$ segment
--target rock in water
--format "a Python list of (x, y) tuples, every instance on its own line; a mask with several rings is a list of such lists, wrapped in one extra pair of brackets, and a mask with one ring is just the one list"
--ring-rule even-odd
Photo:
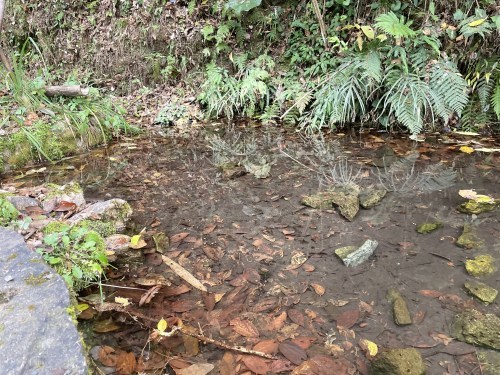
[(39, 254), (27, 248), (22, 237), (16, 233), (0, 227), (0, 273), (3, 279), (0, 286), (0, 374), (29, 374), (46, 375), (61, 374), (82, 375), (88, 372), (80, 336), (67, 310), (70, 306), (69, 292), (63, 279), (45, 263)]
[(476, 310), (468, 310), (456, 315), (452, 327), (452, 333), (455, 338), (459, 340), (470, 344), (488, 347), (496, 350), (500, 350), (500, 318), (492, 314), (483, 314)]
[(378, 245), (378, 242), (374, 240), (367, 240), (361, 247), (353, 246), (346, 246), (335, 250), (335, 254), (341, 259), (346, 266), (351, 267), (357, 266), (367, 260), (373, 253)]
[(381, 353), (376, 357), (372, 363), (372, 375), (426, 375), (426, 369), (421, 355), (416, 349), (410, 348), (406, 349), (391, 349)]

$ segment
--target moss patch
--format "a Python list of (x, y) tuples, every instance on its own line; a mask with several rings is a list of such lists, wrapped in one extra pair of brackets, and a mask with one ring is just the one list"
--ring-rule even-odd
[(17, 219), (19, 215), (19, 211), (5, 198), (4, 197), (0, 197), (0, 226), (5, 226), (9, 225), (12, 221)]

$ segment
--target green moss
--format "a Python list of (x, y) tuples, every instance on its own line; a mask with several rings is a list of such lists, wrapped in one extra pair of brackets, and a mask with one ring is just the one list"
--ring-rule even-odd
[(426, 234), (434, 231), (442, 227), (442, 223), (438, 222), (432, 222), (430, 223), (425, 223), (421, 224), (417, 227), (416, 231), (421, 234)]
[(457, 240), (456, 242), (457, 246), (468, 249), (477, 248), (481, 247), (483, 245), (483, 241), (477, 236), (472, 225), (466, 223), (463, 228), (463, 232)]
[(490, 255), (480, 255), (475, 258), (471, 260), (466, 260), (465, 265), (466, 269), (469, 274), (476, 277), (486, 276), (496, 271), (496, 267), (494, 265), (494, 258)]
[(52, 233), (56, 233), (68, 231), (71, 227), (69, 225), (63, 222), (58, 221), (55, 221), (51, 222), (43, 228), (43, 232), (45, 236)]
[(98, 233), (103, 237), (107, 237), (116, 233), (116, 229), (113, 223), (97, 220), (83, 220), (78, 222), (77, 226), (81, 228), (86, 228), (90, 230), (94, 231)]
[(19, 211), (5, 198), (4, 197), (0, 197), (0, 226), (7, 226), (13, 221), (17, 219), (19, 215)]
[(75, 194), (79, 194), (83, 192), (82, 188), (81, 187), (78, 183), (73, 182), (63, 185), (59, 185), (51, 183), (48, 183), (46, 186), (48, 190), (46, 194), (46, 198), (49, 198), (58, 197), (64, 194), (67, 195)]
[(49, 273), (47, 272), (45, 272), (39, 275), (31, 275), (25, 278), (24, 280), (27, 285), (33, 286), (37, 286), (42, 284), (48, 281), (47, 276)]

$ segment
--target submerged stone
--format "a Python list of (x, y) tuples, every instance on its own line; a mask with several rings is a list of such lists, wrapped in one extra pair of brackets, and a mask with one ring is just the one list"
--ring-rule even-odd
[(394, 289), (390, 289), (387, 294), (388, 299), (391, 301), (393, 308), (393, 315), (395, 324), (400, 325), (408, 325), (412, 324), (412, 319), (405, 299), (401, 296), (400, 292)]
[(434, 231), (442, 227), (442, 223), (440, 222), (432, 222), (428, 223), (424, 223), (417, 226), (416, 231), (421, 234), (426, 234)]
[(404, 349), (389, 349), (379, 354), (373, 361), (371, 365), (371, 374), (376, 375), (426, 375), (426, 369), (421, 355), (415, 348), (406, 348)]
[(478, 248), (482, 246), (483, 242), (476, 234), (474, 228), (471, 224), (464, 224), (463, 231), (459, 238), (457, 239), (456, 244), (457, 246), (468, 249)]
[(469, 281), (464, 284), (465, 289), (472, 295), (487, 304), (488, 304), (494, 301), (498, 294), (497, 290), (481, 282), (477, 281)]
[(500, 375), (500, 352), (496, 351), (478, 350), (477, 353), (478, 359), (481, 365), (481, 368), (483, 375)]
[(304, 197), (301, 201), (302, 204), (317, 209), (325, 209), (330, 208), (334, 205), (337, 207), (341, 215), (345, 217), (347, 220), (352, 221), (359, 210), (359, 189), (355, 186), (340, 186), (328, 191)]
[(466, 260), (465, 265), (467, 272), (471, 275), (475, 277), (486, 276), (496, 271), (496, 268), (494, 264), (494, 258), (490, 255), (480, 255), (473, 259)]
[(357, 266), (367, 260), (373, 253), (378, 245), (378, 242), (374, 240), (367, 240), (361, 247), (353, 246), (346, 246), (335, 250), (335, 254), (341, 259), (346, 266), (351, 267)]
[(386, 195), (387, 194), (387, 190), (383, 189), (365, 189), (360, 193), (359, 198), (359, 202), (360, 206), (366, 209), (372, 208), (373, 207), (379, 204)]
[(468, 310), (455, 316), (452, 327), (452, 333), (455, 338), (459, 340), (470, 344), (483, 346), (498, 350), (500, 350), (500, 318), (492, 314), (483, 314), (476, 310)]
[(67, 223), (75, 224), (84, 220), (98, 220), (109, 223), (115, 228), (118, 233), (124, 230), (127, 222), (132, 214), (132, 210), (129, 204), (124, 200), (116, 198), (109, 200), (95, 203), (89, 206), (69, 219)]
[(486, 201), (486, 202), (474, 200), (472, 199), (464, 203), (463, 203), (457, 207), (457, 210), (463, 213), (470, 214), (478, 214), (491, 211), (499, 207), (500, 205), (500, 200), (494, 200), (490, 202)]

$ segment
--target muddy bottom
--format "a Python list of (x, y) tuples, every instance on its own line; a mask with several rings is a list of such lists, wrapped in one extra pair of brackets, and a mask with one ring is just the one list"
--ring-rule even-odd
[[(336, 360), (336, 369), (323, 370), (325, 374), (366, 374), (370, 356), (358, 345), (363, 338), (372, 341), (379, 348), (417, 348), (422, 355), (429, 374), (482, 374), (475, 347), (451, 340), (451, 323), (455, 314), (469, 308), (500, 315), (497, 301), (487, 306), (465, 293), (464, 283), (474, 278), (465, 271), (464, 262), (481, 254), (490, 254), (498, 261), (500, 257), (500, 210), (468, 216), (455, 210), (464, 200), (457, 192), (462, 189), (474, 189), (479, 193), (499, 196), (499, 157), (491, 154), (466, 154), (459, 151), (461, 139), (446, 145), (437, 136), (419, 144), (409, 141), (377, 135), (346, 136), (317, 143), (292, 134), (260, 133), (242, 138), (227, 133), (211, 143), (201, 138), (190, 140), (145, 139), (119, 144), (74, 163), (76, 169), (45, 172), (44, 179), (59, 182), (58, 177), (80, 181), (86, 187), (86, 195), (98, 199), (117, 197), (128, 200), (135, 210), (130, 235), (142, 231), (149, 245), (119, 257), (106, 282), (103, 291), (107, 301), (114, 302), (116, 297), (128, 298), (131, 303), (121, 311), (101, 312), (81, 324), (86, 330), (107, 319), (116, 326), (107, 333), (93, 333), (90, 345), (104, 345), (133, 354), (137, 362), (135, 370), (150, 373), (175, 373), (171, 370), (198, 363), (215, 365), (210, 374), (290, 373), (307, 359), (324, 355)], [(403, 180), (388, 182), (383, 167), (376, 168), (377, 150), (384, 145), (389, 146), (399, 158), (418, 150), (419, 156), (407, 180), (425, 172), (427, 166), (440, 162), (456, 171), (456, 184), (426, 193), (418, 186), (406, 190)], [(315, 209), (300, 204), (302, 198), (344, 183), (367, 187), (380, 185), (381, 179), (392, 191), (374, 208), (360, 210), (352, 221), (345, 220), (334, 207)], [(256, 146), (257, 154), (247, 158), (261, 167), (270, 164), (270, 174), (265, 179), (242, 171), (233, 175), (218, 168), (225, 160), (242, 164), (249, 150), (237, 148), (242, 139)], [(378, 245), (372, 256), (357, 267), (346, 267), (333, 251), (344, 246), (359, 246), (367, 240), (376, 240)], [(162, 317), (172, 324), (183, 322), (185, 329), (216, 341), (211, 343), (184, 334), (159, 340), (154, 330)], [(202, 293), (180, 278), (163, 263), (160, 252), (179, 263), (207, 287), (209, 293)], [(396, 289), (407, 302), (412, 324), (396, 325), (388, 292)], [(460, 248), (455, 244), (465, 224), (471, 224), (482, 242), (471, 249)], [(155, 274), (165, 276), (173, 285), (157, 287), (152, 297), (139, 305), (146, 292), (158, 284), (136, 283), (138, 279), (153, 279)], [(259, 358), (234, 350), (236, 346), (270, 352), (276, 359)], [(416, 225), (436, 221), (443, 225), (429, 234), (417, 234)], [(156, 248), (151, 236), (163, 232), (170, 238), (169, 246)], [(498, 272), (480, 280), (496, 289), (500, 285)], [(291, 352), (298, 347), (304, 352), (288, 353), (282, 342), (293, 342)], [(232, 155), (220, 141), (236, 150)]]

